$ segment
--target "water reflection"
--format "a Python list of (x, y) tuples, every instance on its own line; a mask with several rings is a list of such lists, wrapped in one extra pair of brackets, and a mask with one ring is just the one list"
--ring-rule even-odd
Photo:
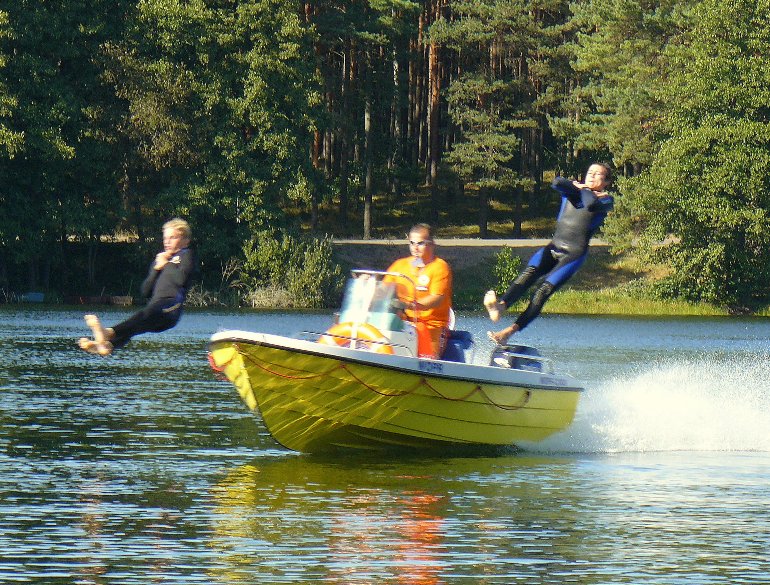
[(256, 575), (271, 582), (323, 582), (337, 584), (407, 583), (419, 585), (440, 585), (460, 575), (475, 574), (473, 583), (492, 583), (503, 572), (520, 578), (542, 574), (543, 567), (565, 567), (566, 560), (575, 554), (562, 555), (576, 543), (568, 536), (579, 506), (571, 505), (580, 492), (563, 489), (559, 482), (570, 482), (570, 465), (557, 458), (535, 458), (512, 455), (481, 459), (410, 460), (387, 464), (365, 459), (338, 462), (302, 456), (252, 462), (233, 470), (212, 490), (216, 504), (211, 545), (228, 566), (212, 574), (221, 583), (233, 584), (252, 581)]

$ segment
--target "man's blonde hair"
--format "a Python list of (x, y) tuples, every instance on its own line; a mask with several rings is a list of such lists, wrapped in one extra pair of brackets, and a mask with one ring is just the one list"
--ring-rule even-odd
[(172, 229), (181, 233), (183, 237), (189, 241), (192, 237), (191, 230), (190, 226), (188, 222), (180, 218), (173, 218), (165, 223), (163, 226), (163, 232), (167, 229)]

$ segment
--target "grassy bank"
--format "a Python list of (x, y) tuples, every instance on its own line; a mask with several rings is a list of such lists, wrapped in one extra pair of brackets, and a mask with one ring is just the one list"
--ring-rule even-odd
[[(606, 248), (591, 249), (587, 262), (568, 284), (548, 301), (544, 312), (568, 314), (665, 315), (731, 315), (729, 308), (703, 303), (693, 303), (680, 300), (660, 300), (645, 291), (646, 285), (660, 278), (661, 272), (653, 268), (639, 265), (631, 257), (615, 256)], [(428, 206), (430, 199), (427, 192), (423, 198), (410, 199), (407, 204), (395, 206), (385, 197), (375, 197), (373, 216), (377, 218), (378, 227), (371, 234), (376, 238), (393, 238), (398, 242), (387, 253), (364, 246), (346, 255), (345, 267), (385, 268), (390, 261), (408, 252), (402, 244), (409, 226), (430, 216)], [(466, 248), (453, 252), (451, 246), (440, 245), (437, 253), (449, 261), (454, 271), (454, 304), (458, 310), (482, 310), (481, 298), (489, 288), (501, 289), (494, 276), (495, 254), (501, 249), (495, 246)], [(478, 227), (473, 223), (479, 213), (475, 193), (471, 191), (455, 204), (446, 208), (437, 224), (437, 237), (446, 241), (456, 238), (479, 238)], [(544, 198), (535, 209), (525, 201), (522, 231), (523, 238), (551, 238), (559, 199), (549, 188), (543, 191)], [(514, 232), (512, 221), (514, 210), (513, 201), (501, 198), (490, 201), (489, 238), (510, 238)], [(338, 237), (361, 237), (358, 228), (361, 224), (360, 208), (351, 213), (348, 232), (334, 234)], [(770, 307), (753, 307), (752, 315), (770, 316)], [(520, 255), (525, 262), (535, 249), (520, 249)]]
[[(546, 305), (543, 313), (560, 314), (589, 314), (643, 316), (665, 315), (670, 316), (721, 316), (730, 314), (727, 308), (704, 303), (692, 303), (680, 300), (662, 300), (645, 293), (645, 289), (658, 275), (656, 271), (640, 265), (631, 258), (613, 255), (607, 246), (592, 247), (588, 260), (567, 286), (555, 294)], [(474, 246), (454, 246), (445, 241), (436, 251), (452, 264), (454, 272), (454, 306), (461, 311), (482, 310), (482, 299), (486, 290), (495, 289), (502, 293), (504, 286), (496, 281), (494, 269), (500, 246), (478, 244)], [(405, 246), (395, 243), (391, 246), (368, 244), (346, 245), (339, 256), (346, 268), (355, 267), (382, 268), (406, 251)], [(525, 262), (537, 246), (521, 245), (513, 250)], [(525, 307), (525, 298), (512, 309), (512, 313)], [(754, 314), (770, 316), (770, 310), (761, 308)]]
[[(729, 315), (729, 310), (706, 303), (692, 303), (680, 300), (666, 300), (642, 297), (637, 291), (629, 292), (628, 286), (616, 282), (620, 276), (612, 268), (607, 268), (605, 284), (601, 278), (591, 278), (590, 283), (576, 276), (574, 283), (567, 286), (553, 295), (544, 308), (544, 313), (561, 314), (591, 314), (640, 316), (665, 315), (699, 315), (703, 316)], [(502, 293), (501, 287), (487, 278), (493, 268), (490, 262), (489, 273), (479, 274), (480, 270), (462, 269), (455, 271), (455, 287), (454, 298), (455, 306), (461, 310), (481, 310), (482, 305), (481, 301), (486, 290), (495, 288)], [(515, 311), (523, 309), (527, 301), (527, 297), (511, 310)]]

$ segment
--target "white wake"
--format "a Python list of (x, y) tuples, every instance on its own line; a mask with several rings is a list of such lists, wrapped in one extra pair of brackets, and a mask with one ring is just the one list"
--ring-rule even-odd
[(748, 358), (735, 358), (666, 362), (647, 366), (592, 387), (588, 384), (579, 404), (575, 420), (569, 429), (536, 445), (526, 446), (526, 450), (589, 453), (667, 451), (770, 451), (770, 363), (767, 356)]

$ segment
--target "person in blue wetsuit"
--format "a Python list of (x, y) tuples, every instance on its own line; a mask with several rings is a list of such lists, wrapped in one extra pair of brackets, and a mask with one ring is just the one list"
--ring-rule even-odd
[(498, 321), (502, 312), (521, 297), (535, 283), (529, 304), (512, 325), (496, 332), (488, 332), (491, 339), (503, 345), (512, 334), (522, 330), (539, 315), (547, 299), (575, 274), (586, 259), (590, 239), (603, 223), (605, 218), (614, 205), (613, 197), (605, 191), (611, 182), (611, 170), (607, 164), (595, 163), (588, 168), (584, 184), (556, 176), (551, 187), (561, 194), (562, 199), (555, 232), (550, 243), (536, 252), (529, 261), (528, 265), (510, 284), (504, 295), (498, 300), (494, 291), (488, 291), (483, 300), (492, 321)]
[(189, 248), (191, 237), (190, 225), (182, 219), (176, 218), (165, 223), (163, 227), (163, 242), (164, 250), (156, 255), (141, 286), (141, 295), (149, 298), (147, 305), (124, 321), (111, 327), (104, 328), (96, 315), (90, 314), (84, 317), (87, 325), (92, 329), (94, 339), (81, 338), (78, 343), (82, 350), (101, 355), (108, 355), (116, 348), (120, 348), (127, 344), (133, 336), (147, 332), (162, 332), (175, 326), (181, 316), (184, 302), (197, 265), (193, 251)]

